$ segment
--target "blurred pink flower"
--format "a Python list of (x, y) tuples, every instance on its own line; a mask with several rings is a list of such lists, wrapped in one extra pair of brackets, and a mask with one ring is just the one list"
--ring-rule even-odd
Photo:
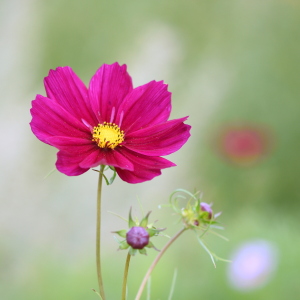
[(264, 130), (250, 126), (231, 126), (222, 131), (221, 135), (219, 139), (219, 145), (218, 147), (222, 154), (232, 162), (241, 165), (249, 165), (255, 162), (265, 154), (269, 149), (269, 137)]
[(272, 244), (264, 240), (257, 240), (245, 243), (238, 248), (236, 250), (233, 254), (231, 259), (232, 263), (228, 265), (228, 278), (231, 285), (233, 287), (236, 289), (245, 291), (255, 289), (260, 287), (266, 284), (271, 278), (273, 274), (276, 269), (278, 261), (277, 258), (277, 248)]
[(126, 65), (121, 66), (117, 63), (110, 65), (105, 64), (99, 68), (91, 80), (88, 89), (70, 67), (59, 67), (55, 70), (50, 70), (49, 74), (44, 81), (47, 97), (37, 95), (32, 104), (31, 115), (32, 113), (31, 129), (38, 139), (59, 149), (56, 166), (59, 171), (70, 176), (79, 175), (100, 164), (113, 166), (122, 180), (131, 183), (136, 183), (149, 180), (161, 174), (161, 169), (175, 166), (175, 164), (161, 157), (173, 153), (182, 147), (190, 136), (190, 126), (183, 123), (188, 117), (168, 121), (171, 110), (171, 94), (167, 89), (167, 85), (162, 82), (153, 81), (133, 89), (131, 78), (126, 70)]

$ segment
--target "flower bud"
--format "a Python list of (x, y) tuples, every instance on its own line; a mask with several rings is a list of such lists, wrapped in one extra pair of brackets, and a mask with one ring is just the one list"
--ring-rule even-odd
[(203, 212), (207, 212), (207, 219), (210, 220), (212, 218), (213, 214), (213, 212), (210, 205), (204, 202), (201, 202), (200, 205), (200, 207)]
[(149, 244), (149, 234), (145, 228), (144, 227), (136, 226), (131, 228), (130, 229), (126, 235), (126, 240), (129, 245), (134, 249), (142, 249)]

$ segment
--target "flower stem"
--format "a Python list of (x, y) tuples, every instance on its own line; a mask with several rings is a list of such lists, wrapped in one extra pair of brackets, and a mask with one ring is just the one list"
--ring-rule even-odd
[(126, 290), (128, 274), (129, 267), (131, 255), (128, 252), (125, 265), (123, 280), (122, 295), (122, 300), (126, 300)]
[(98, 180), (97, 199), (97, 212), (96, 233), (96, 258), (97, 272), (99, 291), (100, 295), (103, 300), (105, 300), (105, 296), (104, 292), (102, 276), (101, 271), (100, 247), (101, 237), (101, 201), (102, 183), (103, 173), (105, 165), (101, 165), (100, 168), (99, 176)]
[(142, 293), (149, 278), (153, 270), (162, 256), (173, 242), (186, 230), (187, 230), (187, 228), (183, 228), (174, 236), (173, 236), (163, 248), (152, 263), (147, 272), (141, 284), (137, 294), (135, 300), (139, 300), (142, 295)]

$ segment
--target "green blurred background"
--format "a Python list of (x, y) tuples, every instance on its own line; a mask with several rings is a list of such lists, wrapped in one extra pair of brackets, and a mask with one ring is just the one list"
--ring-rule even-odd
[[(204, 193), (204, 201), (214, 204), (214, 210), (223, 212), (220, 220), (226, 229), (223, 233), (230, 241), (226, 242), (214, 236), (206, 238), (210, 248), (221, 257), (230, 258), (236, 246), (252, 239), (263, 239), (272, 243), (278, 251), (278, 267), (269, 282), (262, 287), (249, 291), (237, 291), (228, 283), (227, 273), (229, 264), (218, 261), (216, 270), (192, 233), (187, 233), (169, 251), (152, 275), (151, 299), (167, 299), (174, 271), (177, 267), (178, 275), (173, 299), (293, 299), (300, 292), (299, 277), (300, 260), (299, 211), (300, 128), (299, 124), (300, 102), (300, 2), (296, 0), (260, 0), (146, 1), (55, 0), (49, 1), (25, 0), (0, 0), (1, 123), (0, 280), (0, 300), (81, 299), (98, 299), (91, 289), (97, 287), (94, 252), (95, 236), (95, 205), (97, 174), (91, 171), (81, 176), (72, 178), (56, 172), (43, 179), (54, 168), (56, 150), (38, 141), (29, 129), (31, 103), (37, 93), (45, 94), (42, 81), (50, 69), (66, 65), (71, 66), (86, 83), (102, 63), (126, 63), (135, 86), (154, 80), (164, 80), (173, 94), (173, 118), (189, 115), (188, 123), (192, 125), (192, 137), (179, 152), (167, 157), (178, 165), (151, 181), (137, 185), (129, 185), (117, 179), (112, 187), (104, 187), (103, 222), (103, 272), (107, 299), (120, 299), (122, 278), (126, 252), (118, 252), (111, 231), (126, 228), (127, 224), (107, 211), (112, 211), (125, 217), (132, 205), (137, 216), (142, 216), (137, 199), (141, 201), (145, 211), (152, 210), (151, 221), (158, 219), (157, 227), (168, 227), (167, 233), (172, 236), (180, 227), (169, 208), (158, 209), (158, 205), (166, 203), (171, 192), (176, 188), (199, 189)], [(237, 123), (253, 125), (258, 128), (267, 128), (272, 140), (272, 146), (268, 153), (255, 163), (245, 167), (229, 162), (214, 148), (215, 140), (222, 129)], [(133, 299), (143, 275), (155, 256), (155, 251), (148, 250), (148, 257), (140, 256), (133, 257), (129, 277), (129, 299)], [(159, 236), (154, 244), (161, 249), (168, 239)]]

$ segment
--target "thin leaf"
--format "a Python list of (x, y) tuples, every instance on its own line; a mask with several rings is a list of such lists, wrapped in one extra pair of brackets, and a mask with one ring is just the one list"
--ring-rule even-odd
[[(200, 239), (201, 238), (209, 231), (210, 227), (211, 226), (206, 226), (206, 228), (205, 226), (203, 230), (205, 231), (200, 235)], [(196, 232), (195, 229), (194, 232)]]
[(188, 191), (184, 189), (178, 189), (174, 191), (173, 194), (178, 193), (176, 192), (181, 192), (186, 194), (190, 196), (192, 198), (197, 201), (198, 199), (196, 197), (197, 194), (199, 194), (199, 192), (197, 192), (194, 194), (193, 194)]
[(56, 171), (56, 168), (54, 168), (47, 174), (46, 175), (43, 179), (43, 180), (47, 179), (50, 175)]
[(151, 277), (149, 277), (147, 284), (147, 300), (150, 300), (151, 290)]
[(228, 242), (229, 240), (229, 239), (218, 233), (212, 230), (210, 230), (210, 234), (211, 233), (219, 237)]
[(106, 185), (110, 185), (110, 184), (107, 178), (104, 174), (103, 172), (102, 175), (105, 180), (106, 184)]
[(219, 212), (214, 215), (215, 218), (219, 217), (222, 213), (223, 212)]
[[(110, 166), (106, 166), (104, 170), (105, 171), (109, 169), (110, 169), (114, 172), (113, 173), (112, 177), (108, 180), (108, 179), (104, 173), (105, 172), (101, 172), (103, 177), (104, 178), (107, 185), (111, 185), (114, 181), (116, 177), (116, 172), (114, 168)], [(93, 169), (93, 171), (99, 172), (99, 170)]]
[(113, 237), (118, 244), (120, 244), (122, 242), (114, 235)]
[(158, 207), (158, 209), (162, 209), (164, 207), (170, 207), (170, 204), (159, 204)]
[(224, 259), (218, 256), (214, 253), (210, 251), (201, 239), (197, 236), (197, 238), (202, 247), (203, 247), (210, 256), (212, 260), (215, 267), (216, 267), (215, 261), (214, 259), (218, 260), (219, 261), (227, 262), (231, 262), (230, 260)]
[(200, 192), (196, 192), (193, 194), (188, 191), (184, 189), (177, 189), (170, 195), (169, 200), (170, 203), (173, 209), (178, 213), (180, 213), (178, 202), (178, 198), (180, 198), (186, 200), (186, 198), (185, 196), (180, 194), (175, 197), (173, 196), (177, 193), (182, 193), (187, 195), (191, 197), (190, 198), (188, 201), (188, 204), (192, 199), (197, 202), (200, 200), (196, 197), (199, 193)]
[(109, 213), (116, 216), (125, 221), (128, 222), (128, 220), (121, 216), (113, 212), (109, 211), (107, 212)]
[(101, 300), (103, 300), (103, 299), (99, 293), (94, 289), (91, 290), (96, 293), (99, 297)]
[(202, 238), (200, 238), (197, 236), (198, 241), (200, 244), (209, 255), (215, 268), (216, 268), (216, 266), (213, 254), (211, 252), (205, 245), (201, 239)]
[(137, 200), (139, 204), (141, 212), (142, 212), (142, 215), (146, 215), (144, 213), (144, 210), (140, 199), (139, 198), (138, 196), (137, 199)]
[(217, 225), (221, 223), (214, 221), (212, 221), (210, 227), (213, 228), (220, 230), (225, 230), (223, 226), (221, 226)]
[(169, 295), (168, 300), (171, 300), (174, 292), (176, 280), (177, 278), (177, 267), (174, 271), (174, 273), (173, 277), (170, 291)]

